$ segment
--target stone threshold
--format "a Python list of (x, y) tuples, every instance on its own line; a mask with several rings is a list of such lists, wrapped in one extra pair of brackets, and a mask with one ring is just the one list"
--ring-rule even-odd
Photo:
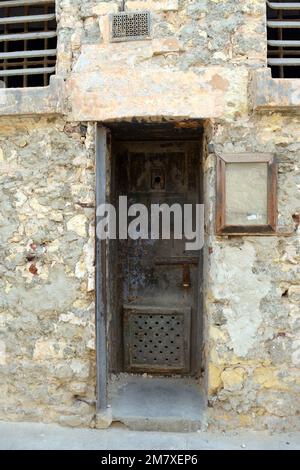
[(157, 377), (121, 374), (120, 376), (113, 376), (110, 383), (109, 392), (110, 409), (108, 413), (112, 422), (120, 422), (132, 430), (141, 431), (186, 432), (194, 432), (205, 428), (204, 410), (205, 406), (205, 401), (198, 382), (189, 378)]

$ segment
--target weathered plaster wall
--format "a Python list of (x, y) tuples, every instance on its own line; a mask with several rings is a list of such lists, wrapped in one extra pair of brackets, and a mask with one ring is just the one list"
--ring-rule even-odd
[(62, 120), (53, 118), (2, 119), (0, 121), (0, 178), (1, 192), (0, 215), (0, 248), (1, 252), (0, 281), (0, 419), (55, 421), (71, 425), (90, 425), (95, 409), (87, 403), (93, 403), (95, 395), (94, 293), (94, 240), (94, 129), (93, 125), (67, 124)]
[(208, 224), (211, 228), (206, 251), (207, 264), (206, 269), (206, 327), (208, 372), (208, 398), (212, 423), (226, 427), (244, 425), (255, 427), (267, 426), (273, 429), (289, 429), (299, 427), (300, 399), (300, 296), (299, 266), (300, 260), (300, 233), (299, 229), (300, 197), (299, 185), (300, 177), (300, 118), (290, 115), (271, 114), (267, 115), (242, 116), (238, 121), (216, 123), (213, 139), (217, 153), (225, 153), (245, 151), (256, 152), (266, 151), (276, 153), (279, 164), (279, 190), (278, 195), (279, 217), (279, 231), (290, 235), (266, 237), (231, 237), (217, 238), (213, 235), (214, 191), (214, 154), (206, 159)]

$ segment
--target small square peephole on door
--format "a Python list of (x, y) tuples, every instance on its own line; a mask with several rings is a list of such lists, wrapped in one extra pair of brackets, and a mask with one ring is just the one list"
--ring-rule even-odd
[(165, 175), (163, 170), (159, 169), (153, 169), (151, 172), (151, 189), (156, 190), (164, 190), (165, 188)]

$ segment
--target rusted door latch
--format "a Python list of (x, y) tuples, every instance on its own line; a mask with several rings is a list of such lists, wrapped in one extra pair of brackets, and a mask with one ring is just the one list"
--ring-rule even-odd
[(183, 258), (177, 257), (179, 258), (167, 258), (157, 259), (155, 262), (156, 265), (167, 265), (165, 266), (172, 265), (177, 265), (182, 267), (182, 285), (185, 289), (191, 287), (191, 283), (190, 268), (191, 265), (198, 265), (198, 259), (196, 258)]

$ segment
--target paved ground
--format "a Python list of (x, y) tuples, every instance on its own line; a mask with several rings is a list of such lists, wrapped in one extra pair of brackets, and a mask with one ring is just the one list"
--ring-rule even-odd
[(202, 450), (214, 449), (218, 450), (225, 449), (241, 450), (246, 449), (269, 449), (273, 450), (280, 449), (290, 450), (295, 449), (300, 450), (300, 433), (293, 433), (272, 435), (260, 432), (240, 432), (228, 434), (220, 433), (166, 433), (130, 431), (124, 427), (114, 426), (108, 430), (78, 429), (66, 428), (55, 425), (50, 425), (31, 423), (12, 423), (0, 422), (0, 450), (55, 450), (74, 450), (78, 449), (87, 450), (164, 450)]

